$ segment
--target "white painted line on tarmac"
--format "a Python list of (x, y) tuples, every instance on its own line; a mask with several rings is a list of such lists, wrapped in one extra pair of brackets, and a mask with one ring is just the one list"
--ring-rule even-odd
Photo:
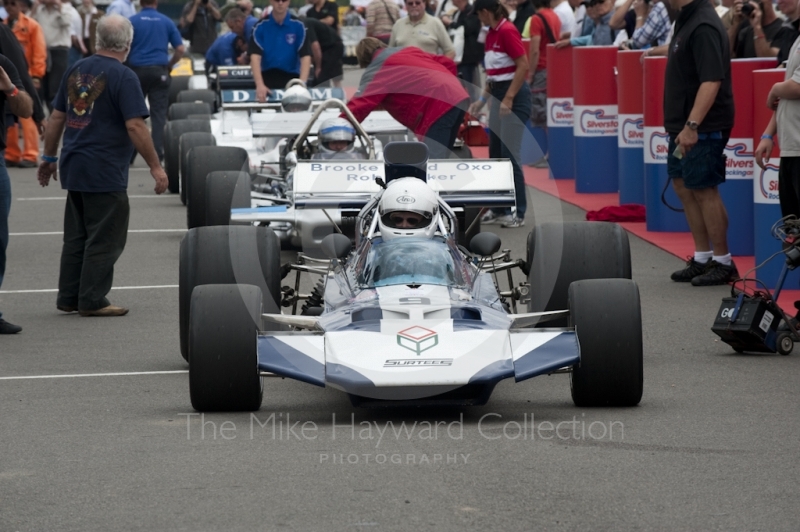
[[(150, 194), (146, 195), (128, 195), (128, 199), (134, 199), (151, 198), (155, 199), (170, 198), (174, 198), (177, 196), (174, 194), (163, 194), (161, 195)], [(20, 198), (15, 198), (19, 201), (51, 201), (66, 200), (66, 196), (61, 196), (57, 197), (42, 197)]]
[[(141, 229), (139, 230), (128, 230), (128, 233), (158, 233), (181, 232), (187, 232), (189, 229)], [(10, 233), (9, 236), (40, 236), (57, 235), (61, 235), (64, 233), (60, 231), (53, 231), (51, 232), (28, 232)]]
[(188, 373), (188, 370), (174, 370), (172, 371), (160, 371), (138, 372), (101, 373), (81, 374), (49, 375), (15, 376), (0, 377), (0, 380), (18, 380), (41, 379), (71, 378), (94, 377), (136, 376), (147, 375), (160, 375), (183, 374)]
[[(155, 289), (178, 288), (180, 285), (153, 285), (149, 286), (135, 286), (113, 287), (110, 290), (136, 290)], [(37, 289), (33, 290), (0, 290), (0, 294), (14, 294), (37, 293), (51, 293), (58, 292), (58, 289)]]

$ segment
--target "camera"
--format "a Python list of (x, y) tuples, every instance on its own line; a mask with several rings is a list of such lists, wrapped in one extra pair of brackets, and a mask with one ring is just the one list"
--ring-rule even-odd
[[(741, 10), (742, 14), (747, 17), (750, 17), (754, 10), (755, 9), (753, 5), (748, 2), (747, 2), (742, 5)], [(758, 2), (759, 7), (762, 11), (763, 13), (763, 4), (762, 2)]]

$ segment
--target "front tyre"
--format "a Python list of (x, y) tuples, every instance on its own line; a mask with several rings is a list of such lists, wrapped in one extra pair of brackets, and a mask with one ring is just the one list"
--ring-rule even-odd
[(196, 287), (192, 293), (189, 338), (189, 375), (191, 403), (195, 410), (202, 412), (219, 411), (254, 411), (259, 409), (262, 401), (263, 385), (258, 366), (257, 341), (262, 309), (262, 291), (255, 285), (205, 285)]
[(572, 397), (576, 406), (635, 406), (640, 402), (643, 391), (643, 347), (640, 303), (638, 287), (634, 281), (625, 279), (594, 279), (573, 282), (569, 288), (568, 299), (570, 314), (570, 326), (574, 325), (580, 348), (580, 363), (573, 368), (570, 381)]

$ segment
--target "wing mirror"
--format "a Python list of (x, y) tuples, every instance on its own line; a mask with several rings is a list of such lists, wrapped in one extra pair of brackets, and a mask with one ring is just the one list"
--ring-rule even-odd
[(324, 238), (321, 243), (321, 248), (324, 254), (327, 258), (332, 260), (337, 259), (344, 259), (350, 253), (352, 246), (350, 238), (340, 233), (333, 233)]
[(469, 245), (469, 248), (472, 253), (484, 257), (492, 256), (501, 248), (501, 240), (496, 234), (489, 232), (481, 232), (472, 238)]

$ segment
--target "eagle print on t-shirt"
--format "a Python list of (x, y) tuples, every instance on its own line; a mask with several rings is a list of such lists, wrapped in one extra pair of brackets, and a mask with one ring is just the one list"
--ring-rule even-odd
[(104, 72), (96, 76), (89, 74), (81, 74), (77, 67), (69, 77), (67, 82), (68, 106), (68, 113), (67, 126), (69, 127), (81, 129), (89, 125), (91, 121), (91, 115), (94, 103), (104, 90), (106, 86), (106, 77)]

